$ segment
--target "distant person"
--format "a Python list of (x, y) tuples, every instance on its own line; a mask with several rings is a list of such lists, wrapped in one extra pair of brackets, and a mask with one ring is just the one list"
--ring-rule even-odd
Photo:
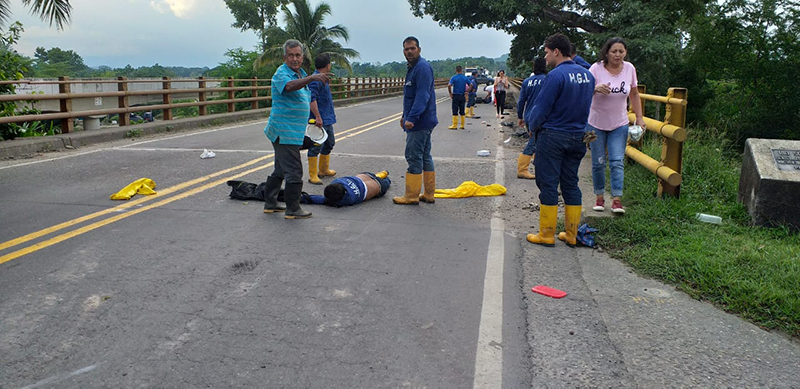
[(595, 78), (594, 96), (588, 121), (587, 131), (594, 130), (598, 138), (591, 143), (593, 189), (596, 196), (595, 211), (605, 211), (604, 201), (606, 158), (610, 168), (611, 190), (612, 199), (611, 212), (624, 214), (625, 210), (621, 203), (624, 179), (624, 159), (628, 135), (628, 100), (634, 112), (636, 124), (644, 127), (643, 113), (637, 85), (638, 81), (635, 67), (631, 63), (624, 60), (627, 54), (626, 42), (621, 38), (617, 37), (608, 40), (600, 51), (598, 62), (591, 66), (590, 71)]
[[(322, 181), (318, 177), (336, 176), (336, 171), (329, 169), (330, 155), (335, 144), (334, 124), (336, 123), (336, 117), (334, 108), (333, 99), (329, 83), (325, 83), (314, 81), (307, 86), (311, 93), (311, 101), (310, 105), (311, 119), (315, 119), (315, 125), (325, 130), (327, 134), (327, 138), (321, 145), (312, 147), (308, 149), (309, 182), (316, 185), (321, 185)], [(315, 74), (329, 74), (331, 70), (331, 60), (329, 54), (323, 53), (318, 55), (315, 59)]]
[(591, 64), (590, 64), (577, 54), (576, 48), (575, 44), (571, 44), (571, 54), (570, 56), (575, 63), (587, 69), (591, 68)]
[[(401, 128), (406, 132), (405, 158), (408, 165), (407, 172), (405, 176), (405, 195), (393, 198), (394, 204), (418, 204), (420, 200), (434, 204), (435, 180), (434, 162), (431, 153), (431, 134), (438, 122), (436, 111), (436, 99), (434, 87), (434, 75), (432, 67), (421, 55), (421, 49), (417, 38), (410, 36), (403, 41), (403, 51), (408, 64), (403, 93), (403, 112), (400, 121)], [(424, 194), (420, 195), (422, 185), (423, 175), (425, 184)]]
[(522, 82), (517, 108), (518, 124), (520, 127), (525, 126), (528, 130), (529, 138), (527, 144), (518, 158), (518, 167), (517, 178), (526, 179), (535, 179), (535, 175), (530, 173), (528, 169), (532, 160), (535, 158), (537, 129), (528, 127), (524, 116), (532, 114), (533, 104), (540, 91), (546, 76), (546, 62), (544, 58), (539, 57), (534, 60), (534, 71), (533, 75)]
[(478, 86), (477, 80), (478, 72), (474, 70), (471, 75), (468, 76), (468, 80), (470, 88), (468, 93), (467, 108), (466, 116), (470, 118), (474, 117), (474, 107), (476, 103), (477, 92)]
[(347, 176), (338, 178), (334, 180), (324, 188), (324, 204), (337, 207), (357, 204), (370, 199), (383, 196), (387, 191), (391, 184), (387, 171), (383, 171), (375, 174), (367, 172), (361, 173), (354, 176)]
[[(463, 69), (459, 64), (456, 68), (456, 74), (450, 78), (448, 89), (451, 100), (452, 112), (452, 125), (448, 129), (454, 130), (458, 128), (465, 129), (465, 112), (466, 96), (470, 89), (469, 81), (466, 76), (463, 75)], [(460, 127), (458, 127), (458, 121), (460, 118)]]
[(554, 247), (558, 208), (559, 184), (565, 205), (565, 220), (566, 232), (558, 237), (574, 248), (576, 243), (577, 231), (581, 216), (581, 192), (578, 186), (578, 169), (586, 151), (583, 137), (594, 91), (595, 80), (591, 73), (573, 62), (570, 58), (571, 49), (569, 39), (561, 34), (553, 34), (545, 40), (545, 61), (552, 69), (548, 74), (534, 103), (531, 115), (527, 115), (529, 128), (541, 128), (537, 141), (538, 155), (535, 162), (536, 184), (540, 191), (540, 226), (538, 235), (528, 234), (526, 238), (531, 243)]
[[(265, 134), (272, 143), (275, 154), (274, 170), (267, 179), (265, 187), (265, 200), (264, 213), (285, 212), (285, 219), (308, 218), (313, 214), (301, 209), (300, 200), (303, 184), (303, 173), (300, 149), (304, 139), (310, 110), (310, 92), (306, 86), (312, 82), (329, 83), (329, 75), (325, 73), (315, 73), (308, 77), (301, 67), (303, 60), (303, 46), (298, 40), (290, 39), (283, 44), (283, 53), (284, 63), (276, 71), (271, 81), (272, 106), (267, 124), (264, 130)], [(284, 196), (286, 207), (278, 205), (277, 198), (284, 177), (286, 181)]]
[(494, 88), (495, 100), (497, 112), (497, 118), (501, 118), (501, 115), (505, 115), (504, 109), (506, 94), (506, 92), (509, 88), (509, 82), (504, 70), (500, 70), (497, 74), (497, 76), (494, 81)]

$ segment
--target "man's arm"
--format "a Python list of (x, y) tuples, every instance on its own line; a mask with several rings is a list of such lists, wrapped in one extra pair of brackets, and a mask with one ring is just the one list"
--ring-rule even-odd
[(433, 81), (432, 73), (426, 69), (416, 73), (415, 88), (415, 96), (414, 101), (408, 115), (405, 119), (405, 125), (407, 129), (411, 129), (418, 120), (420, 116), (425, 110), (431, 97), (429, 89)]
[(310, 109), (311, 113), (315, 116), (315, 125), (320, 128), (323, 127), (323, 121), (321, 117), (321, 114), (319, 113), (317, 100), (312, 100), (310, 104)]
[(527, 90), (528, 90), (527, 82), (523, 81), (522, 86), (520, 90), (520, 93), (517, 106), (518, 122), (519, 125), (522, 126), (524, 125), (523, 115), (525, 106), (528, 96)]
[(283, 89), (282, 93), (286, 93), (296, 91), (303, 88), (310, 83), (316, 81), (323, 83), (328, 83), (330, 79), (330, 74), (326, 73), (316, 73), (309, 76), (300, 79), (294, 80), (287, 82)]
[(541, 90), (534, 101), (534, 105), (530, 116), (527, 117), (530, 128), (535, 129), (540, 127), (550, 113), (560, 88), (561, 81), (560, 78), (549, 76), (546, 77)]

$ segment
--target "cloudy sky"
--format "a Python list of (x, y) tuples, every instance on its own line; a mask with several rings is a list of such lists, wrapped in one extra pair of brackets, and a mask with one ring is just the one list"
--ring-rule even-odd
[[(13, 0), (11, 21), (19, 20), (26, 29), (16, 49), (31, 58), (36, 47), (59, 47), (65, 50), (73, 50), (83, 57), (86, 64), (93, 67), (104, 65), (115, 67), (152, 65), (158, 63), (165, 66), (212, 67), (226, 60), (224, 54), (228, 48), (243, 47), (251, 50), (258, 41), (253, 31), (242, 32), (231, 27), (233, 19), (223, 0), (71, 0), (73, 11), (71, 23), (64, 31), (59, 31), (29, 14), (20, 0)], [(325, 0), (332, 7), (332, 14), (323, 22), (327, 26), (342, 24), (349, 29), (351, 40), (344, 45), (362, 53), (358, 62), (380, 62), (403, 61), (401, 43), (406, 36), (415, 34), (420, 40), (423, 56), (430, 59), (456, 58), (466, 56), (498, 57), (509, 51), (511, 37), (505, 33), (490, 29), (469, 29), (452, 31), (439, 25), (428, 17), (421, 19), (412, 16), (407, 0)], [(314, 6), (322, 0), (309, 0)]]

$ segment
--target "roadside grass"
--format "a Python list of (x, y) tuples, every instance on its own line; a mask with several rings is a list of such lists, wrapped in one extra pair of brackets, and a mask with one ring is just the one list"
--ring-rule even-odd
[[(625, 194), (623, 199), (627, 212), (623, 217), (597, 218), (590, 223), (598, 229), (597, 241), (611, 256), (621, 259), (642, 274), (664, 280), (695, 298), (711, 302), (729, 312), (737, 314), (764, 328), (784, 331), (795, 337), (800, 336), (800, 235), (785, 228), (766, 228), (749, 226), (750, 219), (743, 205), (736, 202), (741, 162), (741, 156), (721, 141), (724, 136), (695, 129), (684, 144), (683, 157), (683, 180), (680, 199), (656, 197), (657, 181), (654, 175), (641, 166), (632, 162), (625, 165)], [(651, 137), (644, 144), (642, 151), (659, 160), (661, 143)], [(722, 216), (723, 225), (702, 223), (694, 217), (698, 212)]]

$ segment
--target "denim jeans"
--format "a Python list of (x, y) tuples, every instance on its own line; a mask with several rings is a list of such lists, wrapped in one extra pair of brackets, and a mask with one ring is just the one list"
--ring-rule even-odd
[(531, 136), (522, 152), (522, 154), (529, 156), (533, 156), (536, 152), (537, 135), (537, 131), (536, 130), (532, 130), (531, 132)]
[(611, 189), (611, 195), (615, 197), (621, 197), (623, 194), (624, 172), (624, 159), (627, 143), (628, 129), (628, 125), (624, 125), (611, 131), (600, 130), (587, 124), (587, 131), (594, 130), (598, 138), (590, 144), (592, 160), (592, 174), (594, 193), (599, 196), (605, 193), (606, 149), (608, 152), (608, 164), (610, 167)]
[(406, 146), (405, 151), (405, 157), (408, 164), (408, 172), (412, 174), (420, 174), (424, 171), (434, 171), (434, 163), (431, 154), (431, 137), (432, 129), (428, 130), (419, 130), (407, 132)]
[(472, 107), (475, 106), (476, 100), (476, 94), (469, 94), (466, 106), (468, 107)]
[(319, 155), (319, 154), (328, 155), (330, 154), (335, 144), (335, 139), (333, 125), (323, 125), (323, 129), (327, 132), (328, 136), (325, 142), (323, 142), (320, 146), (316, 146), (309, 148), (308, 157), (315, 157)]
[(566, 205), (582, 205), (581, 191), (578, 186), (578, 170), (582, 159), (587, 151), (583, 140), (583, 132), (570, 132), (545, 129), (541, 129), (537, 139), (537, 146), (538, 150), (535, 163), (536, 184), (540, 191), (539, 199), (541, 204), (552, 206), (558, 205), (558, 188), (560, 184), (563, 199)]
[(378, 177), (374, 174), (370, 172), (363, 172), (360, 174), (365, 174), (369, 176), (374, 180), (380, 185), (380, 192), (374, 198), (382, 197), (388, 190), (391, 184), (391, 181), (389, 177), (383, 178)]

